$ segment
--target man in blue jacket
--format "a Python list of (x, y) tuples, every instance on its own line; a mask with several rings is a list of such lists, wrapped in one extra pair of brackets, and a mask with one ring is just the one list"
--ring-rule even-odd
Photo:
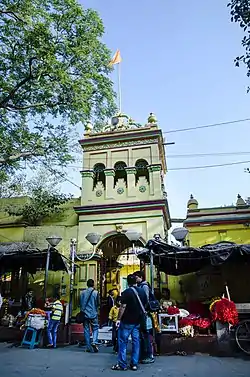
[[(83, 324), (84, 328), (84, 337), (87, 348), (87, 352), (93, 352), (98, 353), (98, 332), (99, 328), (98, 319), (98, 311), (100, 304), (99, 296), (98, 292), (94, 289), (94, 280), (90, 278), (87, 282), (87, 289), (83, 291), (80, 299), (80, 303), (81, 311), (85, 314), (85, 319)], [(90, 327), (92, 331), (93, 338), (92, 345), (90, 339)]]

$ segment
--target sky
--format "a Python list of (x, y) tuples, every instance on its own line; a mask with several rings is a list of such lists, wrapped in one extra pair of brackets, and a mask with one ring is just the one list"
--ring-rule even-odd
[[(97, 10), (105, 25), (104, 43), (113, 51), (120, 49), (122, 57), (121, 74), (122, 98), (122, 110), (140, 123), (146, 123), (149, 112), (154, 112), (158, 119), (158, 123), (163, 132), (185, 128), (249, 118), (250, 94), (247, 94), (247, 87), (250, 83), (246, 75), (245, 67), (236, 68), (233, 61), (235, 57), (242, 54), (241, 40), (242, 32), (238, 24), (231, 23), (229, 11), (227, 7), (228, 0), (191, 1), (147, 0), (126, 1), (102, 0), (80, 0), (84, 7), (90, 7)], [(235, 203), (238, 192), (244, 198), (250, 195), (250, 174), (244, 173), (244, 168), (250, 167), (250, 163), (213, 168), (178, 170), (171, 169), (230, 163), (250, 160), (249, 138), (250, 134), (250, 121), (184, 132), (178, 132), (164, 134), (167, 142), (176, 142), (166, 148), (168, 171), (165, 180), (171, 217), (185, 218), (188, 198), (192, 193), (198, 201), (200, 207), (223, 206)], [(230, 153), (233, 152), (249, 152), (245, 154), (223, 156), (187, 157), (177, 158), (170, 155), (210, 153)], [(69, 175), (77, 184), (81, 185), (80, 174), (72, 171)], [(69, 191), (79, 194), (74, 187), (68, 186)]]

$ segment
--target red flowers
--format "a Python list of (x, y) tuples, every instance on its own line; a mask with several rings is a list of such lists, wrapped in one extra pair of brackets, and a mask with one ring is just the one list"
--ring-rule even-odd
[(238, 313), (235, 304), (231, 301), (225, 298), (220, 299), (222, 300), (216, 301), (210, 306), (210, 308), (213, 322), (214, 321), (219, 321), (223, 323), (228, 323), (234, 325), (238, 324)]
[(168, 306), (167, 313), (167, 314), (171, 315), (175, 315), (180, 313), (180, 312), (179, 308), (178, 308), (174, 306), (170, 306), (169, 308)]
[(188, 326), (193, 326), (198, 327), (204, 329), (208, 328), (211, 326), (211, 322), (209, 318), (204, 318), (194, 319), (186, 317), (179, 320), (179, 326), (180, 328)]

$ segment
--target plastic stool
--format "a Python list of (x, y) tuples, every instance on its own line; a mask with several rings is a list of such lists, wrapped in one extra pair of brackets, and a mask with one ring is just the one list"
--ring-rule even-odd
[(29, 327), (27, 327), (25, 331), (21, 345), (22, 346), (29, 346), (29, 349), (34, 349), (34, 347), (39, 345), (41, 341), (42, 332), (41, 330), (37, 330), (33, 328)]

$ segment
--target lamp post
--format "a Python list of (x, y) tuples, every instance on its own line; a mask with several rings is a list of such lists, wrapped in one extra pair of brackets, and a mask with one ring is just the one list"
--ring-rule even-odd
[(74, 282), (75, 264), (76, 246), (76, 240), (77, 239), (73, 238), (70, 243), (70, 253), (71, 265), (70, 284), (70, 288), (69, 307), (69, 323), (71, 323), (71, 320), (73, 308), (73, 296)]
[(182, 246), (184, 245), (184, 241), (188, 233), (188, 229), (184, 227), (180, 227), (173, 229), (173, 231), (171, 233), (175, 238), (177, 241), (181, 243), (181, 247)]
[(135, 242), (137, 242), (140, 238), (142, 234), (142, 233), (132, 230), (129, 230), (125, 232), (125, 236), (129, 239), (128, 240), (132, 242), (132, 249), (134, 253), (134, 246)]
[(43, 293), (44, 305), (46, 301), (47, 292), (48, 274), (49, 269), (50, 259), (51, 248), (55, 248), (60, 242), (63, 239), (59, 236), (57, 236), (53, 235), (55, 236), (50, 236), (46, 238), (48, 245), (46, 261), (45, 273), (44, 282), (44, 295)]

